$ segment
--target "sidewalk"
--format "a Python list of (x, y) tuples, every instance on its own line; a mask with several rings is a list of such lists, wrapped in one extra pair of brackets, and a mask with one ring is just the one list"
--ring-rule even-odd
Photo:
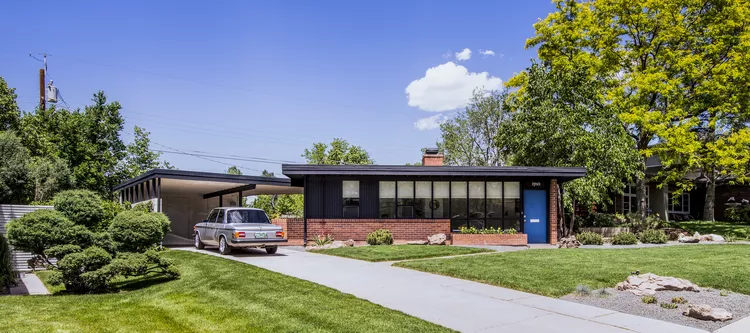
[[(389, 308), (462, 332), (537, 332), (541, 333), (560, 332), (642, 332), (646, 333), (689, 332), (706, 332), (698, 329), (561, 300), (475, 282), (394, 267), (383, 263), (375, 263), (280, 248), (276, 255), (267, 255), (263, 252), (239, 253), (224, 257), (288, 275), (324, 285)], [(218, 256), (217, 250), (197, 250), (190, 248), (181, 249)]]

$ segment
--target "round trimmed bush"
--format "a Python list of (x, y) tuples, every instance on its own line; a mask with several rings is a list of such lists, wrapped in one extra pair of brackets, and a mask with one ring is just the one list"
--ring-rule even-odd
[(19, 218), (10, 221), (7, 226), (7, 233), (10, 243), (17, 249), (37, 255), (44, 255), (46, 250), (52, 247), (59, 245), (73, 244), (83, 248), (90, 246), (93, 241), (93, 233), (85, 227), (74, 223), (67, 218), (60, 212), (52, 210), (43, 209), (28, 213)]
[(612, 244), (617, 245), (634, 245), (638, 243), (638, 239), (637, 239), (636, 235), (630, 232), (620, 232), (614, 236), (612, 240)]
[(92, 191), (84, 190), (68, 190), (56, 194), (53, 200), (55, 210), (59, 211), (74, 223), (85, 226), (93, 230), (101, 228), (101, 224), (105, 217), (105, 213), (103, 207), (103, 203), (100, 197)]
[(576, 236), (576, 238), (581, 244), (586, 245), (603, 245), (604, 243), (602, 235), (601, 235), (597, 233), (585, 231), (580, 233)]
[(131, 252), (142, 252), (154, 247), (160, 243), (169, 229), (170, 222), (166, 215), (159, 213), (150, 213), (132, 210), (119, 213), (113, 220), (109, 228), (112, 239), (117, 245), (118, 251)]
[(650, 229), (644, 231), (639, 234), (639, 239), (642, 243), (653, 244), (663, 244), (667, 242), (668, 236), (662, 230)]
[(370, 245), (392, 245), (393, 241), (392, 235), (390, 231), (386, 229), (380, 229), (368, 234), (366, 241)]

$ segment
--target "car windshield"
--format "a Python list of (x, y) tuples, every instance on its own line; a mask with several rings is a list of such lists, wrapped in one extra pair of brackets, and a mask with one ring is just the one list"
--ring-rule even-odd
[(229, 223), (270, 223), (268, 218), (264, 211), (260, 210), (228, 210), (227, 221)]

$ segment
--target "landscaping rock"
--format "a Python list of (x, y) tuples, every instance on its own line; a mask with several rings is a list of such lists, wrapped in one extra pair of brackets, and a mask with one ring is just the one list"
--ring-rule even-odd
[(668, 236), (668, 240), (672, 241), (676, 241), (680, 238), (684, 236), (687, 236), (687, 232), (683, 229), (679, 228), (662, 228), (661, 230), (665, 232)]
[(664, 277), (649, 273), (639, 275), (632, 275), (627, 278), (626, 281), (618, 283), (615, 288), (618, 290), (623, 291), (627, 290), (638, 296), (651, 295), (655, 295), (657, 291), (669, 290), (672, 291), (700, 291), (699, 287), (688, 280), (672, 277)]
[(704, 235), (700, 236), (700, 241), (709, 241), (720, 242), (724, 242), (725, 240), (722, 236), (714, 234), (706, 234), (708, 235)]
[(571, 236), (569, 237), (561, 238), (558, 242), (558, 248), (577, 248), (582, 245), (581, 244), (576, 238), (575, 236)]
[(427, 245), (428, 243), (428, 241), (426, 240), (420, 240), (416, 241), (410, 241), (406, 243), (409, 245)]
[(704, 304), (690, 304), (687, 311), (683, 313), (683, 315), (702, 320), (719, 321), (727, 321), (733, 319), (732, 314), (726, 310), (722, 308), (712, 308), (711, 306)]
[(350, 239), (344, 242), (344, 244), (345, 246), (352, 247), (355, 245), (355, 241), (352, 239)]
[(447, 235), (440, 233), (442, 234), (437, 234), (429, 236), (428, 239), (428, 244), (431, 245), (445, 245), (447, 239)]
[(700, 238), (685, 236), (686, 235), (681, 235), (678, 240), (681, 243), (698, 243), (700, 242)]

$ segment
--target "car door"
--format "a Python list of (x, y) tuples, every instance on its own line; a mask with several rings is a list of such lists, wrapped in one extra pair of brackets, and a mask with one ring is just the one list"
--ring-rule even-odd
[(213, 240), (209, 236), (210, 232), (214, 227), (213, 225), (215, 221), (218, 214), (218, 209), (213, 209), (205, 220), (198, 224), (197, 230), (200, 238), (203, 243), (211, 244)]
[(218, 213), (215, 220), (212, 224), (211, 230), (209, 232), (207, 236), (213, 243), (218, 244), (220, 234), (219, 232), (224, 226), (225, 209), (217, 209)]

